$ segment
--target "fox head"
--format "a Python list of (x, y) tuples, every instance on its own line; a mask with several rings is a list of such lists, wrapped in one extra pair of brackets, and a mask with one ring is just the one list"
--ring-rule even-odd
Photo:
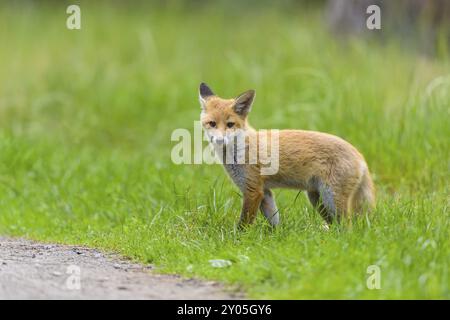
[(199, 90), (199, 98), (202, 111), (200, 118), (203, 128), (211, 143), (218, 145), (225, 145), (232, 141), (235, 136), (248, 129), (247, 117), (252, 105), (255, 95), (255, 90), (249, 90), (232, 99), (223, 99), (215, 95), (209, 87), (205, 83), (201, 83)]

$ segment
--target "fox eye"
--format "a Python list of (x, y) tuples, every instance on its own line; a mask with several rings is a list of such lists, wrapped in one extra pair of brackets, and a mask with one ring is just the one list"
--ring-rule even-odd
[(216, 122), (215, 121), (211, 121), (210, 120), (209, 125), (214, 128), (215, 126), (216, 128)]
[(233, 122), (228, 122), (227, 125), (228, 128), (230, 128), (234, 127), (235, 123)]

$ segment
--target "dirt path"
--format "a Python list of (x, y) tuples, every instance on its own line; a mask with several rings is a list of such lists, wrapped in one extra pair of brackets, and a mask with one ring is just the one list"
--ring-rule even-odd
[(105, 254), (99, 251), (82, 247), (38, 243), (21, 239), (10, 239), (0, 238), (0, 299), (232, 299), (238, 296), (223, 292), (223, 287), (217, 283), (183, 279), (175, 276), (158, 275), (151, 272), (152, 267), (133, 264), (115, 255)]

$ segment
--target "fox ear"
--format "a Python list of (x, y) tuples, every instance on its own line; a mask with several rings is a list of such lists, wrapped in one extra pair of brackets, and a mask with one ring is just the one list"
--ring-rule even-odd
[(204, 83), (201, 83), (199, 89), (199, 100), (201, 105), (204, 110), (205, 107), (207, 97), (214, 96), (214, 94), (210, 88)]
[(250, 112), (255, 95), (255, 90), (248, 90), (240, 95), (235, 99), (235, 103), (233, 107), (234, 111), (238, 114), (242, 116), (246, 116)]

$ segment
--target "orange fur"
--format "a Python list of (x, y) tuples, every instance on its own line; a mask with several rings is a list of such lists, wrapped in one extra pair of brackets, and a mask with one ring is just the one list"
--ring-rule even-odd
[[(276, 188), (291, 188), (307, 191), (310, 201), (328, 223), (346, 217), (372, 209), (375, 202), (374, 188), (368, 168), (363, 156), (352, 145), (340, 138), (329, 134), (314, 131), (294, 130), (280, 130), (279, 135), (279, 171), (273, 175), (262, 175), (260, 170), (262, 166), (260, 162), (253, 164), (243, 164), (231, 166), (225, 165), (226, 169), (243, 193), (244, 198), (240, 224), (248, 224), (253, 223), (259, 208), (273, 226), (279, 223), (279, 215), (271, 189)], [(201, 121), (204, 128), (210, 135), (225, 136), (234, 130), (243, 129), (249, 137), (261, 138), (261, 133), (252, 128), (248, 123), (247, 118), (253, 101), (254, 91), (249, 91), (235, 99), (222, 99), (213, 94), (209, 88), (201, 87), (200, 96), (202, 107)], [(234, 123), (233, 128), (226, 127), (229, 122)], [(215, 124), (214, 128), (210, 127), (210, 123)], [(267, 145), (271, 143), (269, 138)]]

